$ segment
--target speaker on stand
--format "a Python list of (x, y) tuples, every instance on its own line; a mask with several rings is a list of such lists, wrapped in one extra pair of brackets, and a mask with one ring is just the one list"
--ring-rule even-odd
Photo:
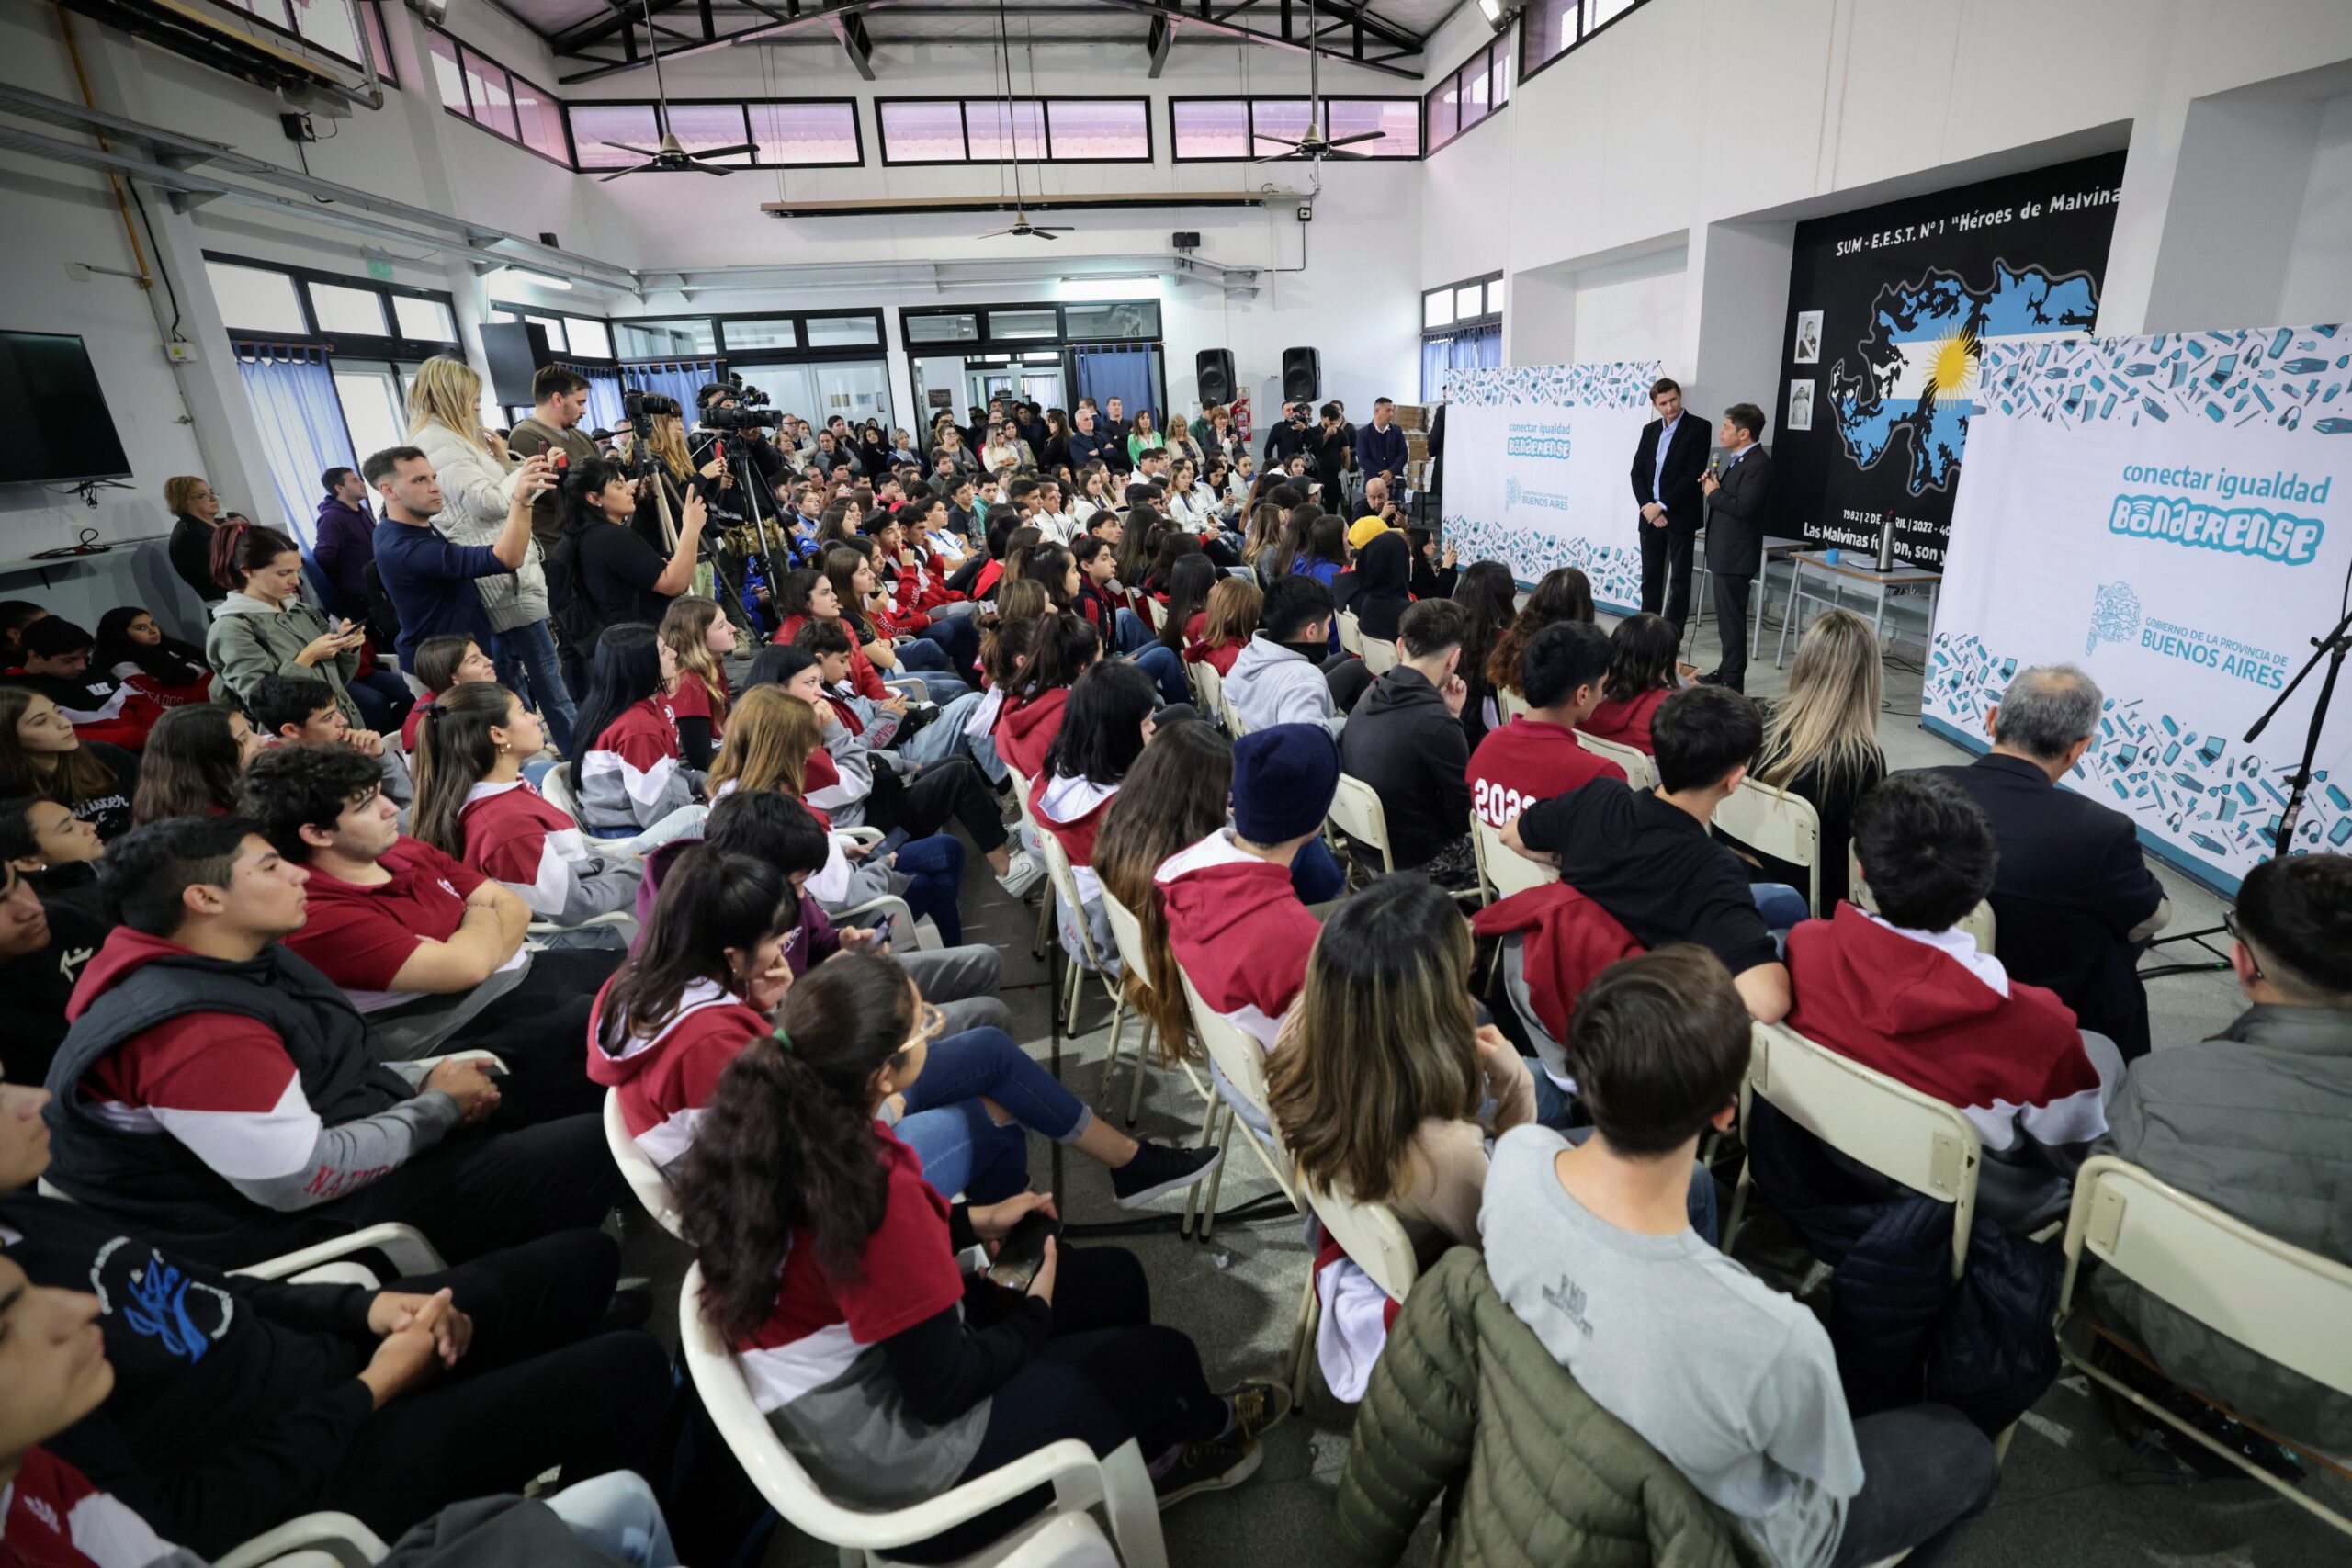
[(1284, 350), (1283, 355), (1283, 384), (1284, 399), (1293, 401), (1312, 401), (1319, 398), (1319, 351), (1312, 347), (1291, 347)]

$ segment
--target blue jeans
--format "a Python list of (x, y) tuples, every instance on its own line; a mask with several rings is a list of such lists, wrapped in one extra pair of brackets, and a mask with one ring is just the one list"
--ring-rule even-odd
[(1027, 1133), (1017, 1122), (999, 1126), (976, 1099), (903, 1116), (894, 1130), (898, 1137), (918, 1155), (926, 1180), (945, 1199), (958, 1196), (974, 1204), (996, 1203), (1028, 1188)]
[(571, 755), (575, 708), (561, 674), (560, 657), (547, 622), (542, 620), (516, 626), (493, 637), (493, 660), (503, 683), (521, 696), (543, 716), (551, 740), (559, 750)]
[(1771, 935), (1777, 949), (1784, 949), (1785, 937), (1790, 929), (1810, 917), (1811, 911), (1804, 894), (1792, 886), (1781, 883), (1757, 883), (1750, 886), (1751, 896)]
[[(1574, 1102), (1543, 1069), (1539, 1063), (1529, 1063), (1535, 1092), (1536, 1119), (1539, 1123), (1559, 1133), (1573, 1145), (1581, 1145), (1595, 1134), (1593, 1125), (1570, 1126), (1567, 1120)], [(1717, 1194), (1713, 1179), (1703, 1166), (1694, 1161), (1685, 1209), (1693, 1229), (1711, 1246), (1719, 1245), (1719, 1222)]]
[(1135, 611), (1121, 606), (1115, 613), (1114, 621), (1118, 653), (1128, 654), (1137, 652), (1154, 640), (1149, 629)]
[(920, 678), (929, 701), (944, 705), (969, 692), (969, 685), (955, 674), (947, 652), (936, 643), (918, 638), (897, 647), (896, 653), (899, 667), (897, 673)]
[(896, 750), (903, 756), (921, 764), (933, 763), (969, 750), (964, 728), (981, 699), (979, 694), (967, 691), (943, 703), (940, 716)]
[(1006, 1111), (1023, 1127), (1066, 1145), (1081, 1136), (1092, 1121), (1092, 1111), (1022, 1049), (1008, 1033), (1000, 1029), (981, 1027), (934, 1042), (922, 1073), (904, 1092), (906, 1110), (910, 1114), (986, 1096)]
[(1153, 642), (1133, 656), (1132, 661), (1136, 668), (1152, 676), (1159, 685), (1164, 702), (1170, 704), (1187, 703), (1191, 698), (1182, 656), (1163, 645)]
[(1291, 871), (1294, 891), (1301, 902), (1311, 906), (1330, 901), (1340, 897), (1346, 890), (1346, 875), (1324, 839), (1308, 840), (1293, 861)]
[(381, 669), (346, 682), (346, 689), (358, 707), (368, 729), (396, 738), (415, 700), (404, 679), (391, 671)]
[(543, 1499), (546, 1506), (561, 1518), (575, 1539), (603, 1555), (635, 1568), (677, 1568), (678, 1559), (658, 1501), (649, 1484), (632, 1471), (623, 1470), (568, 1484), (560, 1492)]
[(966, 853), (962, 841), (951, 834), (939, 834), (907, 841), (897, 852), (893, 867), (912, 880), (903, 896), (911, 914), (918, 919), (929, 914), (946, 946), (961, 945), (959, 895)]
[(919, 639), (935, 646), (947, 654), (950, 671), (961, 673), (976, 668), (980, 640), (978, 629), (968, 614), (938, 620), (917, 635)]

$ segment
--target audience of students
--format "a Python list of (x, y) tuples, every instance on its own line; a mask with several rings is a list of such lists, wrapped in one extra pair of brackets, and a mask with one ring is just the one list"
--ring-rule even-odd
[(2096, 740), (2102, 706), (2100, 689), (2077, 668), (2062, 665), (2019, 670), (1987, 718), (1992, 750), (1971, 765), (1940, 769), (1977, 800), (1991, 823), (1999, 853), (1991, 902), (1996, 919), (1996, 954), (2014, 976), (2055, 991), (2084, 1025), (2114, 1040), (2129, 1062), (2147, 1054), (2150, 1041), (2146, 995), (2135, 970), (2138, 951), (2170, 919), (2165, 893), (2144, 862), (2131, 818), (2082, 793), (2057, 787)]
[(105, 613), (98, 620), (91, 666), (164, 710), (206, 701), (214, 679), (203, 649), (164, 633), (147, 610), (135, 606), (119, 606)]
[(93, 636), (78, 625), (57, 615), (45, 615), (22, 628), (18, 658), (0, 676), (6, 683), (40, 693), (53, 702), (85, 741), (109, 744), (133, 751), (142, 749), (149, 729), (163, 710), (162, 705), (92, 666)]
[[(272, 675), (311, 678), (328, 687), (349, 725), (356, 729), (396, 728), (412, 704), (404, 682), (386, 671), (363, 678), (360, 672), (365, 627), (345, 621), (331, 626), (324, 615), (302, 600), (303, 560), (294, 541), (270, 529), (243, 523), (223, 525), (214, 535), (215, 574), (226, 594), (213, 608), (205, 657), (237, 701), (249, 705), (261, 681)], [(358, 694), (368, 691), (379, 711), (372, 716), (363, 709)]]
[(560, 769), (578, 808), (581, 826), (596, 837), (632, 837), (653, 831), (674, 837), (661, 826), (676, 814), (695, 809), (701, 773), (685, 766), (670, 696), (679, 676), (677, 655), (650, 624), (627, 623), (608, 628), (598, 640), (592, 681), (576, 711), (581, 750)]
[(1046, 754), (1044, 768), (1031, 784), (1028, 804), (1037, 828), (1053, 838), (1069, 863), (1081, 908), (1062, 912), (1066, 919), (1062, 940), (1074, 963), (1084, 952), (1075, 931), (1081, 923), (1089, 933), (1094, 953), (1114, 976), (1120, 964), (1092, 863), (1096, 838), (1126, 775), (1144, 752), (1155, 731), (1155, 694), (1150, 679), (1132, 664), (1096, 662), (1070, 688), (1064, 718)]
[(1595, 610), (1589, 581), (1579, 568), (1562, 567), (1546, 573), (1537, 583), (1513, 620), (1495, 640), (1485, 667), (1490, 690), (1524, 696), (1521, 669), (1527, 649), (1538, 633), (1552, 625), (1566, 622), (1593, 624)]

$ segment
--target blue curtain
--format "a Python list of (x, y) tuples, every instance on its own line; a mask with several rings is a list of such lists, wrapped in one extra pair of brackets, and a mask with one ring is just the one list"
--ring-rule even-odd
[(1444, 396), (1447, 375), (1451, 369), (1469, 367), (1498, 367), (1501, 363), (1499, 324), (1470, 328), (1443, 336), (1423, 340), (1421, 389), (1423, 401), (1433, 401)]
[[(718, 363), (713, 359), (688, 361), (650, 361), (622, 365), (618, 373), (620, 381), (627, 386), (672, 397), (679, 402), (689, 427), (695, 422), (697, 394), (703, 386), (720, 378)], [(620, 414), (615, 410), (615, 423), (605, 427), (616, 428)], [(592, 377), (592, 409), (594, 405), (594, 380)]]
[(1169, 425), (1169, 412), (1159, 407), (1159, 350), (1151, 344), (1080, 346), (1071, 350), (1076, 364), (1077, 397), (1093, 396), (1099, 407), (1106, 407), (1110, 397), (1122, 400), (1123, 412), (1130, 421), (1137, 409), (1152, 410), (1155, 425), (1164, 431)]
[[(626, 419), (621, 393), (622, 380), (619, 372), (574, 364), (570, 367), (584, 377), (589, 384), (589, 399), (585, 424), (589, 430), (603, 429), (617, 432)], [(693, 401), (689, 399), (682, 405), (691, 410)]]
[(328, 468), (357, 466), (325, 349), (241, 341), (235, 344), (241, 377), (259, 425), (276, 495), (282, 516), (307, 554), (311, 546), (317, 504), (324, 493), (320, 481)]

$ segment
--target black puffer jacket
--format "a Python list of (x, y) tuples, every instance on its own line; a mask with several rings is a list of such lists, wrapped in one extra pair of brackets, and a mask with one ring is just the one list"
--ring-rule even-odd
[(1466, 777), (1468, 747), (1463, 728), (1427, 677), (1400, 664), (1382, 675), (1355, 705), (1340, 738), (1343, 772), (1372, 785), (1382, 800), (1395, 865), (1400, 870), (1420, 867), (1468, 834), (1471, 800)]

